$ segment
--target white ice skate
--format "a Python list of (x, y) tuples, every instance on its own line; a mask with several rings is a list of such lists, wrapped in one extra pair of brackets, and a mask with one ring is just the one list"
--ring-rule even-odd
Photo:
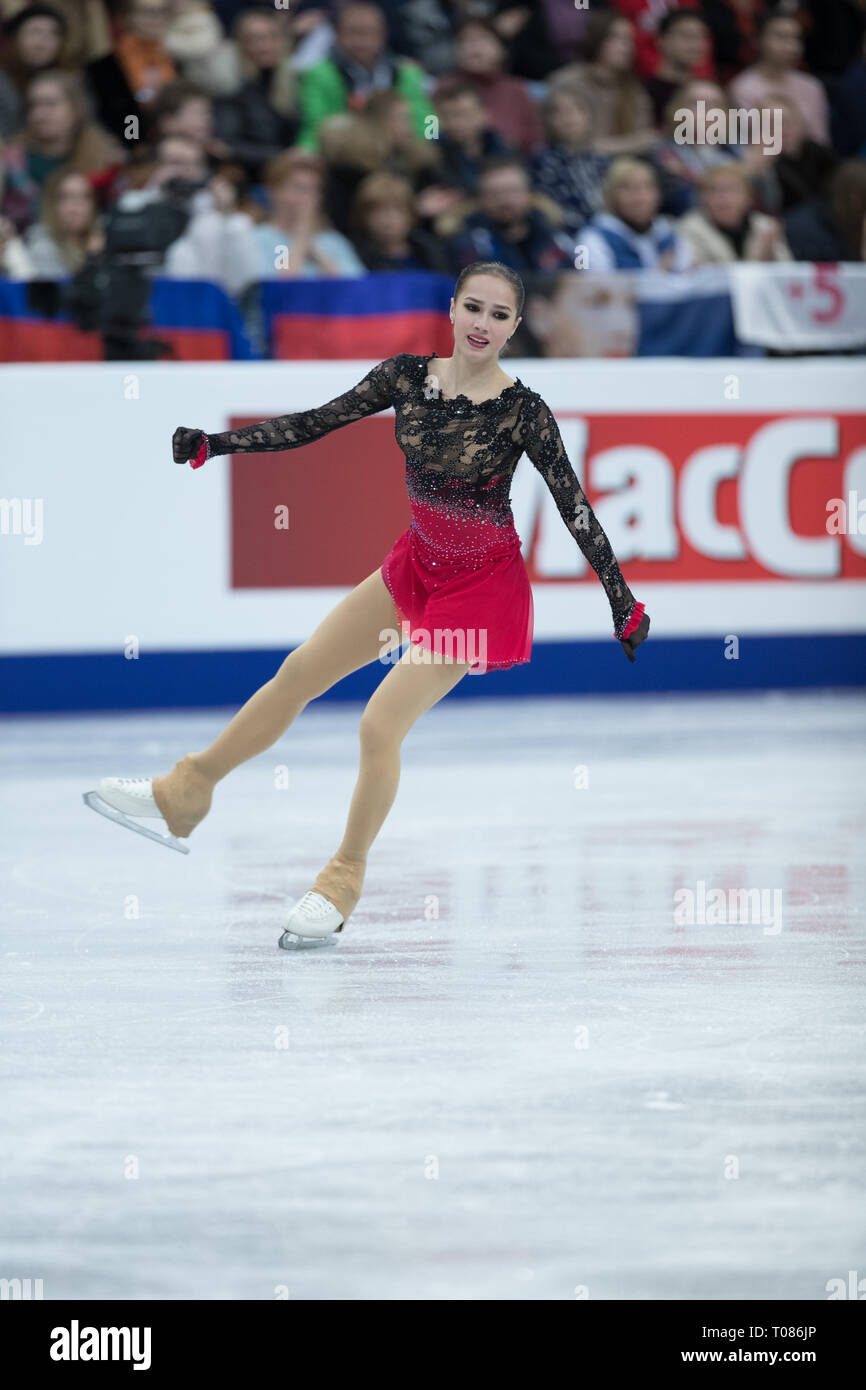
[(185, 854), (190, 852), (189, 847), (169, 832), (166, 824), (166, 834), (140, 823), (132, 817), (163, 818), (152, 795), (152, 778), (107, 777), (100, 780), (96, 790), (82, 794), (85, 804), (107, 818), (165, 846)]
[(344, 919), (336, 907), (320, 893), (311, 890), (306, 893), (291, 910), (286, 921), (285, 929), (279, 941), (279, 946), (285, 949), (293, 949), (307, 940), (322, 940), (342, 930)]

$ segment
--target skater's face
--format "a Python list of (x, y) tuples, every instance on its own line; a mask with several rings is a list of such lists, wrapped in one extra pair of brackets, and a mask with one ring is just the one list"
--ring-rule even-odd
[(520, 321), (516, 313), (516, 300), (511, 284), (497, 275), (478, 274), (468, 278), (456, 299), (451, 300), (451, 310), (454, 326), (454, 353), (475, 360), (495, 360)]

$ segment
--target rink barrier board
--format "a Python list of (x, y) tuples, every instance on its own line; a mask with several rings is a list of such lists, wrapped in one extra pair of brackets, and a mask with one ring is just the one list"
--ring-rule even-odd
[[(0, 371), (4, 442), (0, 510), (0, 659), (6, 663), (0, 707), (6, 711), (157, 708), (242, 703), (317, 626), (336, 602), (376, 567), (409, 520), (401, 456), (387, 412), (356, 423), (293, 452), (215, 458), (199, 472), (173, 464), (169, 439), (179, 420), (231, 427), (330, 399), (358, 381), (372, 362), (15, 365)], [(541, 393), (557, 417), (564, 444), (635, 594), (648, 605), (654, 631), (631, 667), (610, 635), (610, 614), (598, 581), (574, 542), (539, 471), (523, 458), (512, 481), (512, 505), (535, 600), (532, 665), (461, 682), (459, 696), (568, 693), (824, 687), (862, 684), (866, 611), (866, 366), (850, 359), (783, 362), (514, 361), (508, 369)], [(33, 439), (32, 420), (44, 416), (46, 398), (66, 429), (61, 447)], [(327, 698), (361, 698), (381, 678), (375, 667), (341, 683)], [(847, 528), (829, 534), (826, 498), (846, 499)], [(739, 660), (724, 660), (723, 647), (738, 638)], [(128, 672), (116, 666), (132, 648), (140, 654)]]
[[(866, 687), (866, 635), (855, 633), (742, 637), (737, 659), (725, 659), (720, 638), (656, 638), (642, 645), (632, 666), (613, 639), (607, 642), (535, 642), (530, 663), (506, 670), (464, 677), (448, 698), (521, 698), (529, 696), (740, 691), (788, 688)], [(288, 652), (277, 650), (152, 652), (132, 662), (112, 653), (0, 656), (0, 712), (19, 713), (222, 707), (241, 704), (274, 674)], [(344, 678), (318, 699), (330, 701), (366, 700), (390, 669), (390, 664), (376, 662)]]

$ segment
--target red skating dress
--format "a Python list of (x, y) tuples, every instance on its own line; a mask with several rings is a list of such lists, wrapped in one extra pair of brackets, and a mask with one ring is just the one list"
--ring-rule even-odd
[(542, 398), (517, 379), (497, 396), (476, 404), (463, 395), (444, 397), (435, 373), (436, 352), (428, 355), (400, 354), (380, 363), (353, 389), (323, 406), (207, 437), (207, 455), (292, 449), (367, 415), (394, 407), (396, 440), (405, 456), (411, 523), (383, 559), (382, 576), (393, 598), (404, 637), (449, 659), (467, 662), (476, 674), (529, 661), (533, 634), (533, 598), (510, 505), (510, 481), (524, 451), (544, 478), (565, 523), (606, 589), (614, 620), (614, 635), (623, 636), (635, 611), (635, 600), (624, 580), (605, 533), (592, 510), (569, 461), (555, 419)]

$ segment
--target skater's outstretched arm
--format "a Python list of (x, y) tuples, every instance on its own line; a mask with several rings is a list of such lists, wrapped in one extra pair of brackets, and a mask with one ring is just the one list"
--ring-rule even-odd
[(287, 414), (235, 430), (209, 434), (197, 429), (178, 427), (173, 435), (173, 456), (176, 463), (191, 461), (193, 467), (198, 467), (210, 457), (222, 454), (286, 450), (311, 442), (344, 425), (387, 408), (393, 403), (394, 386), (399, 367), (398, 357), (392, 357), (378, 364), (351, 390), (315, 409)]
[(524, 408), (524, 450), (544, 479), (562, 517), (606, 591), (614, 620), (614, 634), (620, 640), (629, 659), (634, 661), (633, 650), (645, 637), (649, 629), (649, 618), (644, 614), (644, 604), (638, 604), (624, 579), (608, 538), (588, 501), (577, 476), (568, 458), (556, 420), (548, 406), (537, 393), (531, 392)]

